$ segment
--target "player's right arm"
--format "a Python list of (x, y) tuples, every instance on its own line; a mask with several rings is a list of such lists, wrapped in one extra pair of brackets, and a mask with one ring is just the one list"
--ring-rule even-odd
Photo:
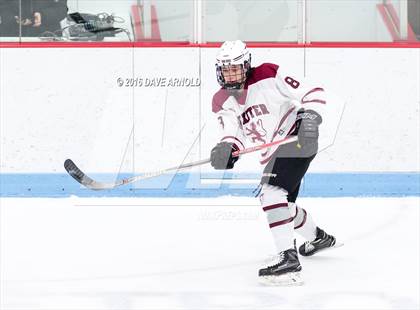
[(236, 151), (244, 149), (244, 138), (241, 126), (239, 122), (233, 107), (228, 107), (233, 103), (229, 102), (229, 96), (221, 96), (220, 92), (213, 97), (213, 106), (212, 110), (216, 118), (218, 124), (220, 141), (211, 151), (211, 165), (216, 169), (232, 169), (235, 163), (238, 159), (238, 157), (233, 157), (232, 153)]
[(244, 138), (241, 126), (234, 111), (230, 110), (222, 110), (218, 112), (217, 111), (216, 115), (219, 131), (220, 142), (224, 142), (233, 144), (236, 149), (241, 150), (245, 148), (244, 143)]

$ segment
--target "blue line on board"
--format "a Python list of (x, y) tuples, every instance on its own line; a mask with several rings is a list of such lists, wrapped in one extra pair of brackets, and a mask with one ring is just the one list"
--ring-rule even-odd
[[(0, 197), (48, 197), (59, 198), (73, 195), (81, 197), (217, 197), (226, 195), (239, 196), (254, 196), (253, 192), (258, 183), (258, 174), (242, 174), (226, 173), (222, 177), (230, 180), (255, 179), (253, 184), (233, 184), (219, 183), (220, 174), (206, 174), (200, 176), (208, 180), (213, 179), (211, 184), (201, 182), (199, 173), (183, 173), (162, 176), (140, 182), (119, 187), (113, 190), (93, 191), (83, 187), (66, 174), (0, 174)], [(300, 197), (393, 197), (420, 196), (420, 173), (415, 172), (409, 173), (310, 173), (306, 175), (300, 191)], [(109, 174), (91, 174), (92, 178), (102, 181), (113, 181), (117, 176)], [(125, 174), (117, 177), (126, 177), (131, 175)]]

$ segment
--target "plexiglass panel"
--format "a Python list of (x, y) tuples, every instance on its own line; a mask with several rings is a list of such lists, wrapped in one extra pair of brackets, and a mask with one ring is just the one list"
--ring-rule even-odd
[(290, 42), (294, 43), (313, 42), (389, 42), (405, 40), (415, 41), (415, 32), (420, 32), (420, 19), (415, 12), (419, 9), (418, 1), (409, 0), (244, 0), (0, 0), (0, 41), (22, 42), (41, 42), (46, 41), (69, 42), (187, 42), (195, 43), (218, 42), (237, 39), (249, 42)]
[(19, 16), (23, 14), (21, 14), (21, 4), (20, 0), (10, 0), (8, 1), (4, 0), (0, 0), (0, 41), (18, 41), (21, 34), (22, 28)]
[[(193, 21), (194, 11), (194, 1), (190, 0), (157, 0), (153, 2), (156, 9), (156, 22), (149, 25), (155, 28), (157, 23), (159, 29), (160, 35), (162, 41), (192, 42), (193, 38), (194, 20)], [(144, 4), (147, 5), (147, 0)], [(148, 24), (145, 20), (145, 24), (148, 25)]]
[(228, 40), (238, 40), (261, 42), (297, 42), (299, 25), (298, 20), (298, 1), (290, 0), (265, 1), (251, 0), (246, 1), (240, 0), (229, 1), (209, 0), (204, 3), (204, 18), (205, 22), (203, 39), (208, 42), (218, 42)]
[(389, 33), (378, 9), (378, 5), (382, 4), (382, 0), (342, 0), (338, 1), (324, 0), (307, 1), (308, 6), (307, 9), (308, 14), (307, 25), (307, 39), (310, 41), (330, 41), (353, 42), (364, 42), (362, 41), (376, 42), (393, 41)]
[(104, 1), (94, 0), (0, 0), (0, 36), (3, 41), (31, 41), (35, 42), (50, 41), (75, 41), (79, 42), (88, 41), (131, 41), (134, 37), (132, 21), (137, 21), (132, 18), (137, 9), (137, 15), (141, 16), (141, 9), (135, 0), (108, 0)]

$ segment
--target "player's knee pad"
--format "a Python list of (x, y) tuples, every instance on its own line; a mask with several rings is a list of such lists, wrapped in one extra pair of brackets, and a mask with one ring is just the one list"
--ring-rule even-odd
[(259, 200), (260, 198), (261, 205), (265, 205), (274, 204), (280, 201), (284, 201), (284, 199), (287, 203), (287, 199), (288, 191), (278, 186), (271, 185), (266, 183), (267, 184), (262, 184), (261, 193), (260, 191)]
[(264, 212), (266, 213), (267, 218), (270, 228), (289, 223), (293, 221), (287, 200), (287, 191), (279, 187), (267, 184), (264, 184), (259, 198)]

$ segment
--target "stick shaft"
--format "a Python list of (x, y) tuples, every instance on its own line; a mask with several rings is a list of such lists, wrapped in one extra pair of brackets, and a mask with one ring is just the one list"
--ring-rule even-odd
[[(188, 163), (173, 167), (158, 171), (142, 174), (144, 175), (134, 176), (128, 179), (125, 183), (121, 183), (120, 185), (134, 182), (139, 180), (144, 179), (150, 178), (162, 175), (169, 172), (175, 171), (179, 171), (209, 163), (211, 162), (210, 157), (206, 159)], [(247, 148), (237, 151), (232, 154), (235, 157), (245, 154), (251, 153), (263, 149), (278, 145), (278, 146), (286, 144), (297, 141), (297, 137), (293, 136), (294, 137), (289, 137), (281, 140), (268, 143), (253, 147)]]
[(248, 148), (238, 151), (234, 152), (233, 155), (235, 157), (245, 154), (257, 151), (263, 149), (271, 147), (277, 145), (281, 146), (279, 145), (287, 144), (292, 142), (296, 142), (298, 140), (296, 136), (291, 136), (293, 137), (287, 137), (281, 140), (268, 143), (253, 147)]
[[(65, 161), (64, 166), (67, 172), (78, 182), (88, 188), (95, 190), (99, 190), (112, 189), (116, 187), (132, 183), (141, 180), (159, 176), (174, 171), (180, 171), (205, 164), (210, 163), (212, 159), (209, 158), (192, 162), (161, 170), (133, 176), (128, 178), (120, 179), (112, 183), (106, 183), (98, 182), (84, 174), (74, 163), (72, 160), (68, 159)], [(285, 144), (297, 141), (297, 137), (293, 136), (278, 141), (272, 142), (257, 146), (244, 149), (233, 153), (235, 157), (245, 154), (250, 153), (277, 145), (279, 146)]]

